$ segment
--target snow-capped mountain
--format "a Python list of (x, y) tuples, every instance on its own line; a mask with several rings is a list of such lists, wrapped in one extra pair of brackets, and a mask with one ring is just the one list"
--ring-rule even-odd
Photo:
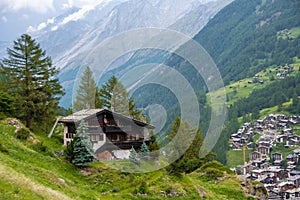
[(63, 15), (49, 20), (35, 28), (31, 27), (29, 30), (30, 34), (36, 39), (52, 58), (53, 64), (61, 70), (60, 77), (61, 82), (67, 93), (62, 100), (62, 105), (66, 107), (70, 106), (71, 90), (78, 68), (83, 64), (82, 62), (94, 47), (107, 38), (132, 29), (148, 27), (170, 28), (188, 35), (191, 37), (196, 33), (222, 8), (228, 4), (231, 0), (153, 0), (107, 0), (93, 6), (87, 6), (80, 8), (73, 8)]

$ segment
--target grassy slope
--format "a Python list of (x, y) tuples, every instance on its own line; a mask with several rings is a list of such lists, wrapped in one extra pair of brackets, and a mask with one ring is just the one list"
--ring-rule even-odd
[[(243, 160), (243, 151), (241, 150), (231, 150), (227, 152), (227, 163), (228, 167), (232, 167), (230, 168), (237, 167), (239, 165), (243, 165), (244, 161)], [(249, 154), (251, 151), (247, 149), (246, 152), (246, 160), (248, 163), (249, 159)]]
[[(177, 199), (198, 199), (203, 195), (208, 199), (246, 199), (241, 189), (240, 183), (233, 175), (228, 175), (223, 180), (213, 181), (209, 180), (197, 172), (178, 178), (168, 175), (162, 170), (144, 174), (136, 174), (124, 173), (112, 169), (105, 166), (101, 163), (96, 163), (88, 169), (93, 173), (88, 175), (84, 175), (76, 168), (67, 162), (56, 156), (51, 152), (58, 147), (61, 148), (61, 144), (57, 142), (55, 138), (49, 139), (44, 135), (32, 135), (33, 139), (23, 142), (15, 138), (14, 132), (15, 128), (6, 124), (6, 121), (0, 123), (0, 195), (2, 199), (107, 199), (163, 199), (162, 190), (167, 192), (173, 190), (180, 194), (185, 195)], [(139, 196), (133, 195), (135, 191), (145, 180), (149, 191), (147, 196)], [(46, 148), (46, 152), (38, 152), (33, 150), (40, 140)]]
[[(271, 79), (271, 77), (274, 77), (274, 81), (278, 79), (278, 77), (276, 77), (276, 70), (274, 67), (270, 67), (265, 70), (258, 73), (257, 74), (261, 77), (257, 78), (258, 81), (263, 80), (264, 84), (259, 83), (259, 82), (255, 83), (255, 78), (246, 78), (236, 82), (234, 82), (230, 84), (225, 86), (225, 90), (227, 95), (227, 104), (230, 105), (242, 98), (246, 98), (247, 97), (251, 94), (253, 90), (257, 89), (261, 89), (273, 82), (269, 79)], [(292, 75), (298, 72), (300, 67), (300, 61), (299, 57), (294, 59), (294, 64), (291, 64), (294, 68)], [(222, 91), (223, 90), (218, 90), (213, 92), (213, 95), (218, 96)], [(254, 83), (249, 83), (247, 82), (251, 81)], [(207, 94), (210, 95), (212, 94)]]

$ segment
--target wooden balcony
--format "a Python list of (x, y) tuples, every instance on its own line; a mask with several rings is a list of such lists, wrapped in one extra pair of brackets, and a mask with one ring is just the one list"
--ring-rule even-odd
[(128, 132), (132, 131), (132, 130), (131, 126), (124, 126), (120, 127), (116, 126), (106, 126), (104, 127), (103, 128), (104, 132), (109, 133), (115, 133), (124, 132)]

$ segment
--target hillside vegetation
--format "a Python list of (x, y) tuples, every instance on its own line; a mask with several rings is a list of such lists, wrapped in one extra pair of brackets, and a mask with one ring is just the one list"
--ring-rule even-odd
[[(240, 185), (241, 182), (235, 178), (226, 167), (214, 162), (208, 163), (201, 168), (189, 174), (178, 176), (173, 176), (168, 174), (163, 170), (153, 172), (144, 174), (133, 174), (122, 172), (109, 168), (102, 163), (96, 163), (84, 169), (78, 169), (60, 157), (53, 153), (59, 146), (62, 150), (61, 144), (56, 137), (50, 139), (46, 137), (46, 134), (33, 134), (31, 131), (27, 139), (17, 139), (15, 133), (16, 127), (7, 124), (9, 120), (5, 120), (0, 123), (0, 193), (2, 199), (107, 199), (163, 199), (167, 197), (173, 197), (173, 199), (198, 199), (202, 197), (208, 199), (252, 199), (252, 197), (246, 198), (243, 190), (248, 191)], [(263, 190), (256, 191), (256, 195), (263, 195)], [(253, 187), (250, 184), (246, 187)]]
[(216, 63), (221, 73), (226, 84), (232, 81), (237, 81), (246, 77), (253, 76), (258, 72), (272, 65), (282, 65), (292, 63), (294, 57), (299, 55), (300, 43), (299, 31), (300, 23), (300, 10), (299, 1), (291, 0), (284, 1), (276, 0), (267, 0), (263, 1), (259, 0), (248, 1), (246, 0), (237, 0), (219, 12), (195, 38), (209, 53)]

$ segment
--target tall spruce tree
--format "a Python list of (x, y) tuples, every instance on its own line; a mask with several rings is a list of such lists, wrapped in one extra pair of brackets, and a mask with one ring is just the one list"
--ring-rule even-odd
[(140, 153), (139, 151), (140, 157), (141, 159), (145, 160), (149, 160), (149, 151), (148, 147), (144, 141), (141, 146)]
[(94, 78), (93, 73), (89, 67), (87, 67), (83, 73), (81, 77), (80, 83), (77, 90), (76, 97), (76, 98), (73, 105), (73, 109), (76, 111), (78, 111), (84, 109), (95, 108), (95, 100), (97, 88)]
[(92, 143), (91, 142), (90, 138), (87, 134), (87, 126), (85, 122), (83, 121), (81, 121), (78, 127), (77, 127), (75, 136), (73, 142), (73, 156), (72, 163), (76, 166), (81, 167), (93, 162), (95, 160), (95, 156)]
[(129, 157), (130, 161), (138, 165), (139, 164), (139, 160), (138, 160), (136, 151), (132, 145), (132, 148), (131, 148)]
[(11, 94), (16, 99), (15, 104), (16, 109), (15, 116), (25, 121), (27, 128), (31, 126), (33, 120), (40, 123), (47, 122), (55, 117), (55, 112), (58, 108), (58, 104), (59, 100), (64, 93), (60, 84), (56, 76), (58, 71), (52, 64), (51, 58), (47, 56), (45, 51), (41, 49), (39, 44), (27, 34), (23, 34), (20, 38), (14, 41), (13, 47), (7, 49), (8, 58), (4, 58), (2, 61), (3, 69), (6, 74), (9, 78), (9, 83), (10, 87), (8, 90)]
[(110, 109), (116, 112), (120, 113), (124, 115), (133, 117), (133, 118), (138, 120), (142, 120), (144, 117), (141, 112), (137, 109), (135, 104), (133, 98), (128, 98), (129, 95), (122, 83), (114, 76), (112, 76), (108, 81), (107, 83), (103, 84), (101, 88), (98, 90), (97, 95), (98, 98), (96, 107), (105, 108)]

